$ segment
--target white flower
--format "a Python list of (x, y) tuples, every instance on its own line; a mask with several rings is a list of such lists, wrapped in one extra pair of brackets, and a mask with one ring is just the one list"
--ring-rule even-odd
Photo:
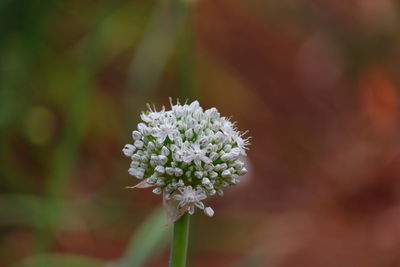
[(187, 211), (192, 215), (196, 207), (202, 209), (206, 215), (211, 216), (215, 213), (211, 207), (205, 207), (202, 201), (216, 194), (223, 196), (223, 188), (239, 183), (239, 177), (247, 172), (242, 159), (245, 155), (250, 141), (242, 136), (246, 133), (239, 132), (234, 123), (230, 122), (228, 118), (221, 116), (215, 107), (204, 111), (196, 100), (190, 104), (171, 104), (171, 111), (164, 108), (159, 111), (150, 107), (148, 111), (141, 114), (142, 121), (137, 126), (137, 130), (132, 132), (132, 144), (127, 144), (123, 149), (124, 155), (132, 159), (128, 173), (143, 181), (135, 187), (139, 188), (154, 187), (153, 192), (163, 196), (164, 200), (175, 205), (175, 209)]
[(175, 124), (169, 123), (168, 122), (156, 128), (153, 134), (153, 136), (157, 138), (157, 141), (161, 144), (164, 142), (167, 137), (172, 141), (173, 139), (174, 141), (174, 137), (178, 132), (178, 131)]
[(164, 107), (161, 111), (157, 112), (154, 107), (154, 111), (150, 109), (152, 108), (149, 105), (150, 112), (146, 113), (142, 113), (141, 115), (141, 119), (145, 122), (150, 123), (154, 121), (156, 121), (164, 118), (165, 114), (165, 112)]
[(200, 166), (202, 162), (207, 163), (205, 164), (211, 163), (211, 161), (206, 155), (207, 150), (205, 149), (201, 149), (199, 144), (191, 144), (193, 145), (186, 150), (185, 149), (185, 154), (183, 157), (183, 161), (186, 163), (191, 163), (192, 161), (194, 162), (196, 166)]
[(243, 139), (242, 136), (246, 133), (239, 134), (241, 133), (235, 133), (232, 137), (232, 139), (237, 145), (241, 155), (246, 156), (246, 151), (248, 148), (248, 147), (250, 144), (249, 138), (247, 138)]
[(179, 201), (178, 207), (188, 207), (188, 210), (190, 214), (194, 214), (194, 206), (196, 206), (201, 209), (204, 209), (204, 204), (201, 202), (207, 197), (203, 190), (199, 189), (195, 190), (190, 186), (185, 186), (187, 187), (183, 187), (179, 188), (179, 193), (175, 194), (173, 197), (174, 199)]

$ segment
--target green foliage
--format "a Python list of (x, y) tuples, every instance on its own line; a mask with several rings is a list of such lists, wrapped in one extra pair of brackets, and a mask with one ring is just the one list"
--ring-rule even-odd
[[(94, 116), (107, 130), (111, 128), (99, 114), (109, 114), (116, 126), (110, 131), (114, 136), (96, 137), (93, 142), (106, 143), (108, 138), (115, 140), (113, 150), (120, 150), (118, 144), (120, 136), (115, 136), (122, 127), (117, 122), (123, 108), (111, 101), (110, 96), (102, 90), (103, 71), (121, 54), (132, 53), (132, 70), (126, 78), (127, 89), (122, 98), (126, 100), (126, 109), (137, 106), (154, 93), (169, 61), (174, 55), (179, 36), (185, 28), (188, 6), (182, 2), (173, 0), (157, 1), (136, 1), (132, 3), (115, 0), (104, 0), (87, 3), (79, 1), (59, 1), (47, 0), (30, 2), (23, 4), (17, 1), (0, 1), (0, 32), (2, 36), (0, 47), (0, 185), (4, 193), (0, 195), (0, 230), (14, 229), (27, 229), (32, 236), (31, 252), (34, 256), (18, 266), (105, 266), (104, 263), (83, 257), (71, 255), (43, 254), (51, 251), (55, 232), (61, 226), (68, 228), (68, 222), (84, 220), (79, 206), (83, 199), (71, 200), (71, 193), (83, 198), (72, 189), (71, 185), (76, 176), (80, 176), (82, 171), (78, 165), (79, 160), (90, 142), (92, 131), (90, 127)], [(166, 218), (160, 207), (146, 219), (135, 232), (122, 258), (114, 263), (123, 266), (143, 266), (166, 248), (170, 234), (170, 227), (165, 226)], [(127, 197), (131, 193), (111, 197), (106, 195), (115, 186), (120, 193), (128, 182), (126, 177), (118, 180), (120, 170), (108, 168), (107, 177), (116, 182), (104, 186), (104, 196), (100, 195), (95, 199), (109, 198), (104, 202), (117, 200), (118, 214), (131, 212), (127, 207), (127, 200), (122, 205), (119, 196)], [(1, 251), (1, 255), (11, 252), (18, 253), (15, 245)], [(111, 216), (110, 222), (114, 213), (104, 208), (95, 206), (99, 210), (103, 209), (104, 217)], [(108, 106), (94, 107), (93, 102), (100, 103), (99, 98)], [(6, 247), (9, 240), (5, 237), (0, 240)], [(136, 214), (128, 214), (127, 219), (138, 218)], [(15, 259), (10, 255), (10, 263)], [(90, 158), (85, 158), (86, 162), (90, 162)]]
[(170, 237), (171, 227), (167, 227), (166, 224), (167, 218), (162, 208), (158, 208), (144, 221), (133, 236), (121, 261), (118, 267), (135, 267), (146, 266), (146, 262), (150, 259), (155, 257), (165, 248), (168, 243), (168, 238)]

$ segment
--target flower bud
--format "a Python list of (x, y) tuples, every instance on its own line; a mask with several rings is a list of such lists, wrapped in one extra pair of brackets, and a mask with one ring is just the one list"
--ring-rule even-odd
[(175, 176), (179, 177), (183, 175), (183, 173), (182, 169), (179, 168), (175, 168), (174, 172), (175, 170)]
[(204, 166), (204, 170), (208, 172), (213, 170), (213, 165), (211, 164), (205, 164)]
[(219, 158), (219, 154), (215, 152), (211, 152), (209, 157), (211, 161), (214, 161), (218, 159)]
[(153, 185), (158, 181), (158, 178), (154, 176), (152, 176), (146, 180), (148, 184)]
[(230, 161), (231, 157), (232, 156), (228, 153), (226, 153), (221, 156), (221, 160), (225, 162)]
[(139, 161), (133, 160), (130, 165), (131, 168), (138, 168), (139, 167), (141, 163)]
[(236, 160), (233, 164), (232, 166), (237, 170), (239, 170), (243, 168), (244, 167), (244, 163), (242, 161), (238, 160)]
[(225, 145), (223, 150), (228, 153), (229, 152), (231, 151), (232, 147), (232, 145), (228, 144)]
[(226, 178), (231, 176), (231, 172), (228, 170), (224, 170), (221, 175), (222, 177)]
[(170, 152), (167, 147), (163, 146), (161, 150), (161, 154), (165, 156), (167, 156), (171, 153)]
[(209, 179), (207, 178), (203, 178), (202, 181), (203, 186), (204, 185), (209, 184), (211, 184)]
[(211, 179), (214, 179), (218, 177), (218, 173), (213, 171), (213, 172), (210, 173), (209, 176)]
[(137, 126), (138, 129), (140, 133), (144, 133), (142, 132), (147, 128), (146, 124), (142, 123), (139, 123)]
[(210, 207), (206, 207), (204, 210), (204, 212), (207, 216), (212, 217), (214, 214), (214, 212), (212, 208)]
[(189, 139), (193, 138), (194, 135), (192, 127), (191, 129), (190, 127), (187, 131), (186, 129), (185, 136), (188, 140)]
[(139, 149), (143, 148), (144, 143), (140, 140), (136, 140), (134, 143), (135, 147), (137, 147)]
[(194, 128), (194, 132), (197, 134), (199, 134), (202, 129), (201, 125), (200, 124), (196, 124)]
[(216, 194), (216, 190), (213, 188), (212, 188), (208, 190), (208, 194), (211, 196), (215, 195)]
[(203, 176), (203, 172), (201, 171), (195, 171), (194, 175), (196, 178), (201, 179)]
[(221, 196), (225, 195), (224, 194), (224, 191), (222, 189), (218, 189), (216, 190), (218, 195)]
[(238, 174), (241, 175), (243, 175), (247, 173), (248, 172), (246, 168), (243, 167), (242, 169), (238, 170)]
[(143, 169), (147, 169), (148, 168), (148, 164), (143, 162), (141, 164), (140, 162), (140, 167)]
[(168, 159), (166, 156), (162, 155), (161, 155), (159, 156), (158, 157), (158, 161), (160, 165), (165, 165), (167, 163)]
[(158, 186), (164, 186), (165, 184), (164, 180), (162, 178), (158, 178), (156, 184)]
[(211, 142), (210, 138), (206, 137), (207, 136), (203, 136), (199, 138), (198, 141), (200, 145), (204, 147), (207, 146), (209, 146), (207, 145)]
[(135, 155), (134, 153), (131, 157), (131, 158), (133, 161), (137, 161), (140, 162), (141, 161), (141, 157), (137, 152)]
[(160, 174), (164, 174), (165, 170), (165, 168), (163, 166), (159, 165), (155, 168), (155, 171)]
[(160, 195), (162, 193), (162, 189), (158, 187), (155, 188), (151, 191), (155, 194)]
[(216, 132), (220, 130), (221, 126), (221, 123), (217, 121), (216, 121), (211, 125), (211, 129)]
[(219, 143), (223, 141), (224, 139), (225, 138), (223, 133), (219, 131), (214, 135), (214, 141), (217, 143)]
[(149, 142), (147, 145), (147, 150), (149, 151), (151, 151), (155, 150), (156, 147), (155, 146), (154, 142)]
[(132, 137), (134, 141), (135, 139), (135, 141), (140, 139), (142, 136), (140, 132), (136, 130), (132, 132)]
[(226, 163), (222, 163), (224, 164), (217, 164), (214, 169), (216, 171), (221, 171), (227, 169), (227, 167), (228, 167)]
[(188, 124), (188, 128), (192, 128), (195, 133), (195, 129), (194, 129), (198, 123), (196, 119), (192, 118), (191, 117), (188, 121), (187, 126)]
[(165, 172), (169, 175), (172, 175), (170, 176), (174, 175), (174, 168), (170, 167), (166, 167), (168, 168), (165, 168)]
[(136, 149), (136, 147), (132, 145), (128, 144), (126, 145), (125, 146), (122, 151), (123, 151), (124, 155), (128, 157), (132, 156), (132, 155)]

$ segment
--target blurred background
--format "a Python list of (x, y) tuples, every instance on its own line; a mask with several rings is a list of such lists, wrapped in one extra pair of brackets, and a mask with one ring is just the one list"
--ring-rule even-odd
[(170, 231), (160, 207), (160, 198), (147, 190), (129, 190), (124, 187), (138, 182), (126, 172), (130, 162), (121, 153), (123, 145), (130, 142), (131, 134), (146, 103), (154, 103), (159, 107), (169, 104), (168, 97), (193, 100), (198, 99), (204, 108), (217, 107), (224, 116), (232, 116), (241, 130), (250, 130), (252, 144), (248, 162), (250, 171), (240, 185), (229, 190), (225, 197), (210, 200), (217, 214), (211, 219), (199, 213), (192, 218), (188, 266), (281, 267), (400, 267), (400, 148), (399, 135), (400, 75), (400, 3), (396, 0), (270, 0), (147, 0), (125, 1), (98, 0), (78, 1), (33, 0), (29, 1), (1, 0), (0, 7), (0, 266), (167, 266)]

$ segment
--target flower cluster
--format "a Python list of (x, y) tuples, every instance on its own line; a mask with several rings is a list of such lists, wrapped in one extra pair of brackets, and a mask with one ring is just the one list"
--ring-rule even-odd
[(133, 144), (127, 144), (123, 149), (123, 153), (132, 159), (129, 171), (130, 174), (143, 181), (134, 187), (142, 188), (154, 186), (153, 193), (163, 195), (164, 201), (174, 201), (176, 209), (193, 214), (196, 207), (203, 210), (207, 216), (213, 216), (214, 212), (210, 207), (205, 207), (203, 200), (216, 194), (223, 195), (223, 188), (239, 183), (239, 176), (244, 175), (247, 171), (241, 158), (246, 155), (246, 151), (249, 144), (248, 138), (243, 137), (244, 133), (238, 131), (235, 126), (228, 118), (221, 116), (215, 107), (204, 111), (196, 100), (190, 104), (171, 104), (171, 110), (166, 111), (164, 107), (160, 112), (154, 108), (141, 114), (143, 122), (139, 123), (136, 130), (132, 132)]

